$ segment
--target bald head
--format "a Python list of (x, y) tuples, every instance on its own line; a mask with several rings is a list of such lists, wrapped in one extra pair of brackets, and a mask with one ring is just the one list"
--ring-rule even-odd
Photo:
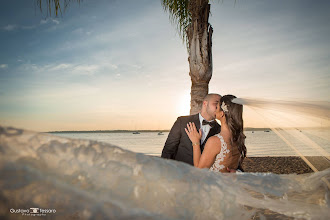
[(217, 105), (219, 104), (221, 96), (218, 94), (212, 93), (207, 95), (206, 95), (203, 100), (203, 104), (202, 106), (201, 113), (202, 117), (208, 121), (213, 120), (215, 119), (216, 115)]
[(210, 99), (217, 98), (219, 98), (220, 97), (221, 99), (221, 95), (219, 94), (213, 93), (209, 93), (211, 94), (208, 94), (204, 97), (203, 102), (206, 101), (210, 101)]

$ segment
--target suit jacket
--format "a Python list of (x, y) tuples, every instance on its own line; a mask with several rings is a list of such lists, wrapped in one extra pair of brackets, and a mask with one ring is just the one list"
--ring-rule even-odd
[[(199, 114), (195, 115), (178, 117), (178, 118), (171, 129), (167, 139), (164, 146), (161, 157), (175, 160), (180, 161), (193, 165), (193, 150), (192, 143), (189, 138), (185, 131), (188, 122), (194, 122), (198, 131), (200, 129), (200, 125)], [(221, 127), (217, 122), (215, 127), (211, 128), (204, 142), (200, 144), (201, 149), (201, 153), (203, 150), (206, 142), (208, 138), (218, 133), (220, 133)]]

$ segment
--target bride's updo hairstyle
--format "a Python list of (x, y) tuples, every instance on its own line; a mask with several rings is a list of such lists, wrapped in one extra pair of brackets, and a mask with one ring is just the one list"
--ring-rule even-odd
[(243, 160), (246, 156), (247, 150), (246, 151), (245, 140), (246, 136), (244, 135), (243, 130), (243, 120), (242, 116), (243, 112), (243, 106), (239, 104), (233, 103), (232, 100), (237, 97), (230, 95), (224, 95), (220, 100), (220, 107), (223, 112), (224, 112), (227, 124), (232, 134), (232, 137), (231, 142), (232, 146), (237, 145), (238, 149), (241, 154)]

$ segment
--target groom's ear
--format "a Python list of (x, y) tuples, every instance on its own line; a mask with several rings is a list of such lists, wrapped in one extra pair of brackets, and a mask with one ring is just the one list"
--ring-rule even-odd
[(203, 102), (203, 106), (206, 107), (207, 105), (207, 101), (205, 99)]

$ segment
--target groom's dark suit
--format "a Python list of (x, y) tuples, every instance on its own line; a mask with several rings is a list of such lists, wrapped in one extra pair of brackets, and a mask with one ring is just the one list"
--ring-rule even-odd
[[(185, 131), (188, 122), (194, 122), (198, 131), (200, 129), (200, 125), (199, 114), (195, 115), (178, 117), (178, 118), (172, 127), (164, 146), (161, 157), (164, 158), (172, 159), (184, 162), (193, 165), (193, 150), (192, 143), (187, 135)], [(219, 124), (215, 123), (216, 125), (212, 128), (210, 130), (204, 142), (200, 145), (202, 153), (206, 142), (208, 138), (220, 132), (221, 128)]]

